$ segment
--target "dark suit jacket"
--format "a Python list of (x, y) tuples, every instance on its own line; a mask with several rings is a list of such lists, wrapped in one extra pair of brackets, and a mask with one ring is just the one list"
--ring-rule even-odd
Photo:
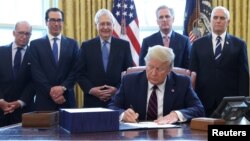
[[(66, 108), (75, 107), (76, 105), (74, 93), (74, 85), (76, 80), (75, 67), (79, 52), (79, 48), (77, 42), (73, 39), (62, 36), (61, 41), (61, 45), (60, 56), (58, 64), (56, 64), (54, 59), (53, 54), (51, 47), (50, 42), (47, 36), (31, 41), (30, 46), (31, 46), (32, 60), (32, 65), (31, 69), (33, 78), (36, 86), (36, 110), (58, 110), (58, 108)], [(61, 85), (66, 87), (68, 90), (64, 92), (64, 97), (66, 98), (66, 102), (61, 105), (56, 104), (49, 95), (51, 87), (56, 86)]]
[[(22, 62), (21, 67), (19, 73), (16, 78), (14, 78), (12, 62), (12, 44), (9, 45), (0, 47), (0, 54), (1, 58), (0, 63), (0, 99), (3, 99), (8, 102), (12, 102), (17, 100), (21, 100), (26, 103), (26, 105), (22, 110), (20, 109), (14, 110), (16, 111), (12, 114), (7, 114), (8, 118), (12, 118), (13, 117), (10, 122), (15, 121), (21, 121), (21, 116), (22, 112), (27, 112), (32, 111), (33, 103), (34, 91), (31, 80), (30, 67), (31, 67), (30, 58), (30, 51), (29, 47), (27, 48), (24, 56)], [(13, 115), (12, 117), (8, 115)]]
[(108, 102), (104, 102), (100, 101), (97, 97), (93, 96), (88, 93), (92, 87), (101, 86), (105, 84), (108, 85), (113, 86), (118, 88), (120, 83), (121, 77), (121, 73), (129, 67), (133, 66), (133, 62), (129, 44), (127, 41), (119, 39), (112, 37), (111, 41), (109, 59), (106, 73), (103, 66), (102, 57), (100, 37), (95, 38), (90, 40), (82, 43), (81, 48), (81, 52), (79, 61), (77, 66), (79, 66), (80, 70), (78, 80), (80, 86), (84, 92), (84, 107), (106, 107)]
[[(190, 46), (190, 42), (188, 38), (188, 37), (185, 36), (173, 31), (171, 37), (169, 46), (172, 48), (175, 55), (174, 65), (175, 67), (188, 68), (189, 64)], [(163, 45), (163, 42), (162, 37), (160, 32), (157, 32), (144, 39), (143, 40), (139, 58), (139, 64), (140, 66), (144, 66), (145, 64), (144, 58), (146, 55), (148, 51), (148, 48), (153, 46), (156, 45)]]
[[(200, 101), (198, 97), (192, 88), (190, 79), (186, 76), (177, 74), (172, 71), (168, 76), (166, 81), (164, 97), (163, 104), (163, 116), (168, 114), (174, 110), (179, 110), (187, 120), (189, 120), (194, 117), (199, 117), (204, 116), (204, 111), (203, 106)], [(147, 97), (148, 81), (146, 77), (146, 71), (142, 71), (144, 72), (134, 73), (128, 74), (124, 76), (119, 90), (110, 104), (109, 103), (109, 108), (116, 110), (120, 110), (120, 113), (129, 108), (132, 104), (134, 109), (139, 115), (139, 120), (146, 120), (147, 101)]]
[(210, 34), (199, 39), (194, 42), (192, 46), (190, 68), (191, 70), (197, 72), (196, 91), (202, 102), (205, 108), (208, 117), (212, 113), (221, 101), (223, 97), (228, 96), (249, 96), (249, 76), (246, 43), (240, 39), (228, 34), (226, 36), (224, 45), (221, 56), (218, 61), (218, 63), (215, 62), (214, 57), (213, 47), (212, 40), (212, 35)]

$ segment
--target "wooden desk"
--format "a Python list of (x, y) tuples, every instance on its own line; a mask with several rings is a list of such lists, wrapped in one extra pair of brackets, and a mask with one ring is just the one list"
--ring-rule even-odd
[(200, 140), (207, 140), (207, 132), (203, 131), (196, 130), (192, 130), (190, 129), (188, 124), (182, 124), (180, 128), (157, 129), (141, 130), (120, 131), (110, 132), (87, 133), (75, 134), (71, 134), (67, 132), (63, 129), (59, 127), (53, 127), (49, 129), (26, 128), (24, 128), (19, 124), (9, 126), (0, 128), (0, 140), (21, 140), (19, 139), (26, 140)]

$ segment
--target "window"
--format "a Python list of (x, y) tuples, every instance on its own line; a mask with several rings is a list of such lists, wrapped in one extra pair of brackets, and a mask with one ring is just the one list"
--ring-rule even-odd
[(157, 25), (155, 12), (157, 8), (161, 5), (165, 5), (170, 7), (174, 9), (175, 14), (175, 18), (173, 26), (173, 29), (177, 32), (181, 33), (182, 35), (183, 30), (184, 16), (186, 1), (187, 0), (134, 0), (136, 6), (137, 14), (139, 22), (140, 30), (140, 43), (141, 43), (144, 37), (151, 35), (151, 34), (156, 32), (159, 31), (158, 25)]
[[(0, 45), (5, 45), (10, 43), (14, 40), (12, 32), (17, 21), (24, 20), (28, 21), (32, 26), (33, 29), (32, 34), (30, 40), (32, 40), (42, 36), (47, 33), (46, 32), (46, 28), (45, 24), (44, 15), (45, 11), (49, 8), (49, 0), (0, 0)], [(32, 5), (32, 9), (31, 7), (30, 5)]]

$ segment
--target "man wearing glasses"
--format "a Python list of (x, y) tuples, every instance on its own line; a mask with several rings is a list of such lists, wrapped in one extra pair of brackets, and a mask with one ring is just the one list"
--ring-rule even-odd
[(74, 67), (78, 56), (79, 48), (77, 43), (75, 40), (62, 35), (61, 32), (63, 27), (64, 19), (64, 13), (60, 9), (56, 8), (51, 8), (46, 11), (45, 19), (48, 30), (48, 34), (44, 37), (34, 40), (30, 42), (32, 57), (32, 65), (31, 70), (35, 85), (36, 93), (36, 97), (35, 106), (36, 110), (57, 110), (60, 108), (71, 108), (76, 106), (74, 91), (75, 78)]
[(0, 126), (4, 126), (21, 122), (21, 116), (23, 112), (27, 112), (31, 111), (34, 103), (33, 101), (34, 91), (31, 80), (30, 69), (31, 64), (30, 61), (30, 50), (28, 45), (32, 30), (31, 26), (28, 22), (24, 21), (20, 21), (16, 23), (15, 28), (13, 32), (14, 40), (10, 45), (0, 47), (0, 54), (1, 58), (0, 63), (0, 118)]

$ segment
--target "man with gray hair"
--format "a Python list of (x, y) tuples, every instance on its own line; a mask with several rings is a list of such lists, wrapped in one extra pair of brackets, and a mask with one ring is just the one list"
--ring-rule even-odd
[(220, 103), (224, 96), (249, 96), (249, 73), (248, 66), (247, 47), (245, 41), (227, 33), (227, 28), (230, 22), (230, 15), (228, 10), (225, 7), (220, 6), (213, 8), (211, 15), (210, 23), (211, 25), (212, 33), (199, 39), (194, 42), (192, 46), (190, 66), (190, 70), (197, 72), (196, 91), (204, 106), (206, 112), (206, 116), (211, 116), (212, 113)]
[(138, 118), (138, 120), (151, 120), (159, 124), (166, 124), (170, 123), (190, 121), (193, 117), (200, 117), (204, 116), (204, 111), (203, 106), (200, 101), (193, 89), (191, 85), (190, 77), (186, 76), (177, 74), (171, 71), (174, 65), (174, 60), (175, 56), (171, 48), (167, 48), (161, 45), (157, 45), (150, 48), (145, 58), (146, 66), (146, 70), (142, 72), (131, 73), (124, 76), (120, 87), (117, 93), (113, 99), (112, 103), (110, 103), (109, 108), (120, 111), (120, 120), (127, 122), (136, 122)]
[(142, 45), (139, 58), (139, 65), (144, 67), (145, 63), (144, 58), (146, 55), (149, 48), (155, 45), (164, 45), (164, 46), (172, 48), (175, 55), (176, 56), (174, 61), (175, 65), (175, 67), (188, 68), (189, 64), (190, 47), (190, 43), (189, 38), (176, 32), (172, 29), (172, 26), (174, 22), (174, 10), (171, 8), (164, 5), (161, 6), (156, 9), (156, 13), (157, 23), (159, 27), (159, 31), (143, 39)]
[(32, 31), (32, 27), (26, 20), (17, 22), (13, 31), (14, 41), (8, 45), (0, 47), (0, 54), (1, 58), (0, 63), (0, 103), (2, 103), (0, 107), (0, 123), (0, 127), (21, 122), (21, 117), (23, 112), (29, 112), (33, 110), (34, 102), (34, 95), (35, 93), (32, 84), (31, 76), (30, 49), (28, 45), (31, 35)]
[(99, 36), (90, 40), (83, 42), (81, 46), (80, 59), (78, 63), (79, 68), (79, 72), (78, 83), (84, 92), (84, 107), (106, 107), (111, 98), (115, 93), (120, 84), (121, 78), (121, 73), (129, 67), (133, 66), (133, 62), (129, 42), (124, 40), (112, 37), (112, 34), (114, 26), (114, 18), (112, 14), (109, 10), (105, 9), (100, 9), (96, 14), (94, 19)]

